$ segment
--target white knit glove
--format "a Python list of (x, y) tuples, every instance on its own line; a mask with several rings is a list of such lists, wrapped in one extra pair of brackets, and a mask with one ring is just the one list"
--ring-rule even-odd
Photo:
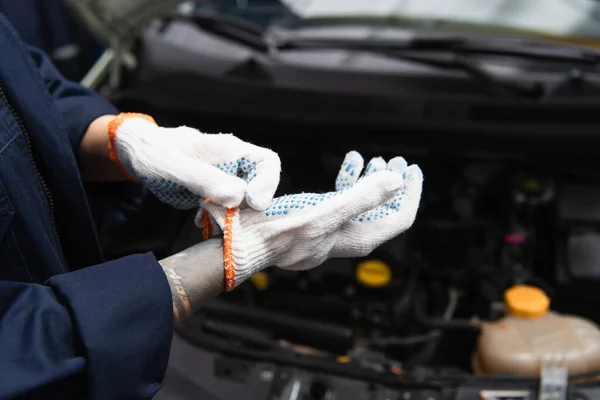
[(197, 130), (189, 127), (165, 128), (157, 126), (152, 118), (142, 114), (122, 114), (109, 123), (108, 129), (111, 157), (127, 177), (139, 180), (160, 200), (178, 209), (186, 209), (197, 208), (201, 199), (208, 199), (213, 203), (227, 207), (237, 207), (245, 201), (252, 209), (265, 210), (271, 201), (279, 183), (280, 171), (280, 159), (275, 152), (245, 142), (230, 134), (204, 134)]
[(423, 175), (417, 165), (408, 166), (402, 157), (396, 157), (387, 164), (380, 157), (371, 161), (363, 177), (359, 179), (364, 161), (358, 152), (348, 153), (336, 181), (337, 191), (323, 194), (305, 193), (276, 197), (266, 211), (257, 211), (250, 209), (228, 209), (212, 204), (203, 203), (197, 218), (197, 225), (206, 227), (206, 212), (224, 233), (226, 290), (231, 290), (256, 272), (269, 266), (276, 266), (290, 270), (305, 270), (319, 265), (327, 259), (337, 257), (358, 257), (366, 255), (385, 242), (408, 229), (414, 221), (420, 201)]

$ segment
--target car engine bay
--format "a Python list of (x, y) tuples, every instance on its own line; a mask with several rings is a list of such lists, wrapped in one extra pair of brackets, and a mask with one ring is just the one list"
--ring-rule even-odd
[[(487, 386), (502, 390), (528, 389), (522, 394), (510, 392), (510, 397), (499, 396), (504, 392), (493, 392), (484, 399), (530, 398), (539, 384), (540, 376), (523, 376), (517, 371), (505, 370), (500, 373), (487, 373), (477, 369), (476, 354), (483, 325), (500, 321), (507, 316), (506, 291), (521, 284), (539, 288), (548, 296), (551, 311), (575, 315), (593, 321), (600, 321), (595, 286), (600, 271), (597, 267), (598, 232), (595, 224), (600, 218), (600, 181), (594, 172), (594, 160), (573, 159), (566, 163), (550, 156), (529, 162), (527, 157), (509, 160), (493, 156), (469, 158), (420, 150), (398, 152), (421, 166), (426, 179), (417, 220), (411, 229), (362, 259), (331, 259), (315, 270), (292, 272), (274, 268), (258, 273), (232, 292), (224, 293), (179, 327), (176, 336), (193, 347), (213, 352), (234, 363), (220, 379), (239, 379), (235, 360), (268, 363), (351, 379), (391, 387), (459, 387), (475, 385), (480, 395)], [(284, 167), (279, 193), (330, 190), (345, 152), (331, 144), (316, 152), (314, 146), (275, 140), (272, 148), (280, 153)], [(139, 246), (148, 246), (159, 256), (167, 256), (200, 240), (200, 231), (190, 223), (193, 213), (165, 209), (153, 199), (147, 199), (145, 207), (162, 210), (163, 238), (148, 239), (149, 231), (133, 223), (111, 238), (110, 243), (125, 243), (118, 235), (139, 236)], [(332, 388), (310, 389), (303, 386), (303, 390), (321, 392), (303, 398), (329, 398)], [(382, 154), (367, 143), (355, 148), (366, 157)], [(130, 252), (136, 241), (129, 240), (127, 249), (106, 245), (112, 251)], [(579, 378), (587, 382), (598, 371), (586, 371)], [(387, 159), (397, 154), (395, 148), (381, 155)], [(280, 394), (257, 398), (292, 398)], [(142, 209), (139, 221), (147, 220)], [(220, 362), (215, 360), (215, 375)]]

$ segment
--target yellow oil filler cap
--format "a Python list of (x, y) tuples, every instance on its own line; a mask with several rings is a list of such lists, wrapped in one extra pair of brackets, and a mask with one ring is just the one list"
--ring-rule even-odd
[(392, 278), (392, 272), (389, 266), (381, 260), (372, 259), (358, 263), (356, 270), (356, 280), (363, 285), (372, 288), (378, 288), (386, 286), (389, 284)]
[(544, 315), (549, 310), (550, 300), (544, 291), (536, 287), (525, 285), (516, 285), (505, 291), (504, 296), (506, 305), (512, 315), (516, 317), (536, 319)]
[(255, 287), (259, 290), (264, 290), (268, 288), (270, 284), (270, 282), (269, 275), (265, 272), (261, 271), (254, 274), (250, 277), (250, 280)]

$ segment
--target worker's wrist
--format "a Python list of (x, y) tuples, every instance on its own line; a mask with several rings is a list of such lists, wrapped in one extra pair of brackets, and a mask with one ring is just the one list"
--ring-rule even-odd
[(84, 180), (89, 181), (120, 181), (125, 179), (120, 171), (110, 159), (108, 148), (108, 142), (107, 127), (110, 121), (117, 116), (108, 114), (99, 116), (90, 123), (79, 145), (77, 156), (81, 174)]
[(223, 238), (214, 238), (198, 244), (165, 259), (158, 261), (165, 273), (171, 289), (173, 304), (173, 310), (175, 323), (180, 323), (184, 319), (198, 310), (205, 302), (211, 300), (224, 290), (223, 248)]

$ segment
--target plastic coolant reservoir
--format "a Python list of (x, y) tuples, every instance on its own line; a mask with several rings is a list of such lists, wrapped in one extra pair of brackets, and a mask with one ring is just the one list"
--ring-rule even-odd
[(473, 355), (473, 368), (476, 373), (495, 374), (539, 375), (542, 361), (558, 361), (566, 366), (570, 374), (584, 373), (600, 369), (600, 329), (592, 322), (579, 317), (559, 314), (549, 310), (550, 302), (545, 293), (539, 289), (531, 286), (519, 285), (505, 291), (505, 301), (509, 314), (501, 320), (484, 324), (479, 337), (476, 350)]

